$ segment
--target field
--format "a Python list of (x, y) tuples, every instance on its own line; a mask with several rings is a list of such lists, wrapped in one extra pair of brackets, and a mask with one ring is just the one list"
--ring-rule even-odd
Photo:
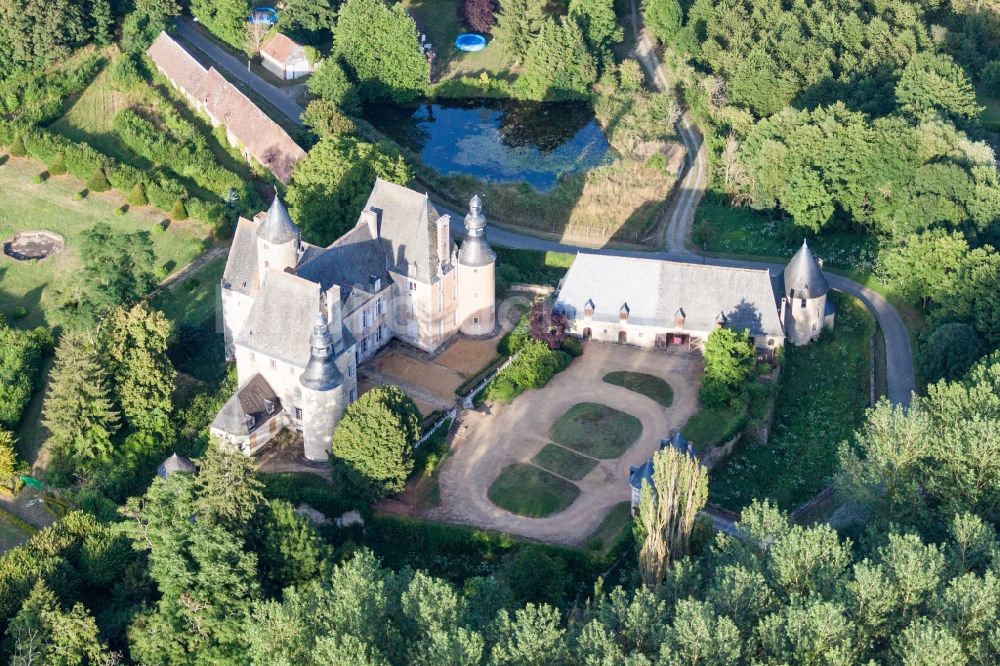
[(789, 346), (786, 351), (781, 383), (776, 403), (773, 428), (767, 446), (743, 442), (734, 454), (710, 473), (709, 501), (737, 512), (754, 498), (770, 498), (783, 509), (790, 510), (808, 500), (829, 483), (838, 469), (837, 448), (841, 442), (851, 440), (853, 432), (862, 424), (869, 403), (870, 345), (875, 329), (874, 321), (859, 301), (835, 292), (830, 292), (838, 311), (833, 332), (825, 332), (818, 342), (802, 347)]
[(681, 430), (684, 435), (690, 440), (697, 452), (702, 452), (709, 448), (723, 443), (736, 434), (745, 422), (745, 415), (725, 408), (705, 408), (691, 417)]
[(489, 488), (488, 497), (496, 505), (518, 515), (540, 518), (562, 511), (570, 505), (580, 493), (579, 489), (572, 483), (530, 464), (515, 464), (504, 469)]
[(616, 371), (605, 375), (602, 381), (619, 386), (653, 399), (664, 407), (668, 407), (672, 404), (673, 396), (672, 390), (668, 383), (659, 377), (643, 373), (624, 371)]
[(551, 426), (550, 435), (552, 441), (570, 448), (584, 455), (604, 459), (612, 459), (621, 456), (641, 435), (642, 425), (638, 418), (602, 404), (585, 402), (573, 406)]
[(565, 478), (575, 481), (579, 480), (586, 476), (598, 463), (596, 459), (583, 456), (559, 445), (549, 443), (531, 460), (534, 464)]
[[(111, 211), (124, 203), (120, 195), (112, 192), (90, 195), (78, 201), (72, 198), (84, 185), (72, 176), (51, 177), (42, 183), (33, 183), (31, 178), (45, 168), (35, 160), (12, 158), (0, 167), (0, 191), (4, 192), (5, 204), (0, 215), (0, 240), (5, 240), (22, 230), (44, 229), (62, 235), (67, 245), (64, 250), (39, 262), (21, 262), (0, 255), (0, 311), (14, 325), (27, 328), (43, 324), (58, 324), (57, 308), (60, 290), (72, 286), (82, 265), (77, 249), (82, 232), (103, 221), (124, 232), (148, 231), (165, 220), (163, 214), (147, 207), (130, 209), (124, 216), (114, 216)], [(183, 268), (203, 251), (208, 229), (198, 221), (171, 222), (165, 232), (149, 235), (159, 265), (170, 272)], [(18, 318), (12, 316), (19, 307), (26, 309), (26, 315)]]

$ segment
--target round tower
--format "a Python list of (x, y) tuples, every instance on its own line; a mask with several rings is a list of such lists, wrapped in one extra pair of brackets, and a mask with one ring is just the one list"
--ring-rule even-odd
[(486, 220), (482, 213), (482, 199), (475, 194), (470, 201), (469, 212), (465, 217), (464, 222), (466, 233), (458, 254), (458, 262), (456, 268), (456, 278), (458, 290), (458, 307), (459, 329), (464, 334), (475, 336), (486, 335), (493, 332), (495, 325), (495, 269), (496, 257), (485, 236)]
[(264, 218), (257, 229), (257, 254), (259, 282), (263, 283), (266, 272), (270, 269), (281, 271), (295, 267), (298, 262), (300, 246), (300, 231), (293, 222), (275, 190), (275, 196)]
[(784, 289), (784, 299), (783, 306), (785, 330), (789, 340), (796, 345), (804, 345), (818, 338), (826, 320), (827, 314), (827, 297), (829, 286), (823, 274), (822, 269), (804, 241), (800, 250), (796, 253), (783, 271)]
[(315, 461), (324, 461), (328, 459), (331, 448), (333, 432), (345, 408), (344, 389), (344, 378), (336, 365), (333, 347), (333, 338), (330, 332), (325, 308), (321, 308), (316, 316), (313, 333), (310, 338), (311, 353), (304, 372), (300, 375), (301, 395), (301, 422), (304, 444), (304, 454), (307, 459)]

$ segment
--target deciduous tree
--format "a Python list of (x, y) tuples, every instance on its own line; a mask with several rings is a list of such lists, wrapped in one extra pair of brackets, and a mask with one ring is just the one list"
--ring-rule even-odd
[(500, 8), (498, 0), (461, 0), (458, 8), (459, 18), (466, 27), (473, 31), (481, 33), (488, 33), (496, 22), (496, 15)]
[(921, 53), (908, 62), (903, 70), (895, 89), (896, 103), (902, 111), (918, 118), (928, 112), (936, 112), (955, 120), (970, 120), (976, 118), (982, 110), (976, 100), (975, 91), (971, 82), (963, 69), (955, 63), (953, 59), (945, 54)]
[(361, 111), (361, 102), (356, 89), (337, 60), (333, 58), (328, 58), (323, 60), (319, 67), (312, 73), (307, 84), (310, 92), (322, 100), (334, 103), (344, 114), (355, 115)]

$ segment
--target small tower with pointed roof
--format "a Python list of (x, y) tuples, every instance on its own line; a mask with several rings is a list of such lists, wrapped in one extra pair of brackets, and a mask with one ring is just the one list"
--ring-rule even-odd
[(818, 338), (824, 326), (833, 327), (833, 313), (827, 302), (829, 285), (822, 272), (822, 268), (809, 249), (807, 243), (803, 240), (803, 245), (786, 266), (783, 273), (784, 289), (784, 296), (781, 308), (785, 330), (789, 340), (796, 345), (804, 345)]
[(301, 420), (303, 431), (304, 455), (308, 460), (323, 461), (328, 459), (335, 427), (345, 409), (344, 378), (337, 364), (325, 308), (321, 303), (310, 338), (310, 356), (306, 366), (299, 378), (301, 389), (301, 415), (297, 416)]
[(275, 196), (257, 230), (257, 244), (258, 280), (262, 284), (269, 269), (284, 271), (297, 265), (300, 254), (300, 231), (291, 219), (276, 190)]
[(456, 268), (456, 279), (458, 286), (458, 310), (459, 328), (462, 333), (474, 336), (491, 334), (495, 326), (495, 272), (496, 256), (486, 238), (486, 219), (482, 212), (482, 200), (477, 194), (470, 199), (469, 211), (464, 220), (466, 233), (458, 254), (458, 262)]

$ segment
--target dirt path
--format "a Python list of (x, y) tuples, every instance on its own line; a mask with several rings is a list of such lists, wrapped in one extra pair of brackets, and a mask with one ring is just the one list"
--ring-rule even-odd
[[(700, 358), (692, 355), (645, 351), (614, 345), (587, 343), (585, 354), (543, 388), (525, 393), (508, 406), (495, 407), (493, 415), (470, 421), (465, 432), (456, 436), (455, 450), (440, 471), (440, 505), (424, 512), (425, 518), (474, 525), (548, 542), (575, 545), (587, 540), (613, 506), (631, 497), (627, 481), (629, 466), (640, 464), (658, 448), (659, 440), (684, 424), (697, 408), (697, 390), (701, 373)], [(638, 417), (644, 426), (641, 437), (618, 459), (603, 461), (582, 480), (575, 482), (582, 492), (569, 508), (548, 518), (525, 518), (495, 506), (487, 497), (489, 486), (507, 465), (529, 461), (548, 441), (549, 426), (576, 403), (588, 401), (599, 402)], [(668, 410), (642, 395), (601, 381), (606, 373), (616, 370), (640, 371), (657, 375), (669, 382), (674, 392), (674, 402)]]

